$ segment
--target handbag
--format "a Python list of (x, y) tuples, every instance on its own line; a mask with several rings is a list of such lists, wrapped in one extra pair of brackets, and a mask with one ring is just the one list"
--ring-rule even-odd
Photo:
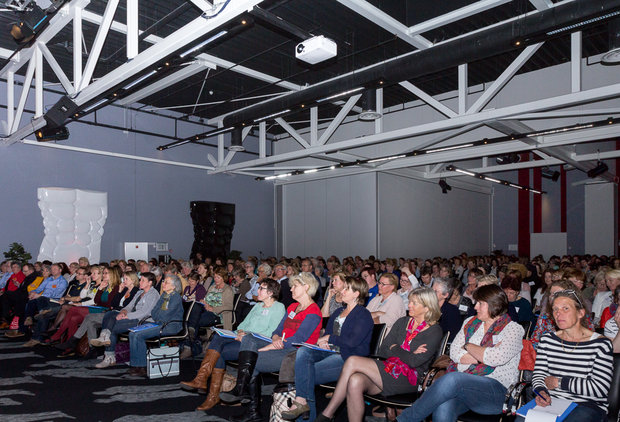
[(533, 371), (534, 369), (536, 357), (536, 352), (532, 344), (531, 340), (523, 339), (522, 342), (523, 347), (521, 353), (520, 360), (518, 368), (521, 372), (522, 370), (529, 371)]
[(440, 356), (434, 361), (429, 370), (425, 375), (423, 380), (419, 387), (420, 390), (422, 391), (429, 387), (438, 379), (444, 375), (450, 362), (450, 357), (446, 354)]
[(289, 386), (290, 385), (284, 384), (285, 385), (280, 384), (281, 388), (275, 387), (273, 394), (273, 402), (271, 406), (269, 422), (285, 422), (281, 415), (282, 410), (287, 410), (291, 407), (296, 396), (296, 389)]
[(78, 342), (76, 349), (76, 353), (80, 356), (84, 357), (88, 354), (90, 350), (89, 341), (87, 334), (85, 333), (80, 339)]
[(179, 375), (179, 347), (175, 346), (163, 346), (163, 347), (147, 349), (147, 377), (150, 379)]
[(282, 360), (280, 369), (279, 374), (279, 383), (288, 383), (295, 384), (295, 363), (297, 348), (286, 355)]

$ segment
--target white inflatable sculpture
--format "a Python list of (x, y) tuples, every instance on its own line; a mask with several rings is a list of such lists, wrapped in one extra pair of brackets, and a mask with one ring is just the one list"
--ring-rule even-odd
[(63, 188), (47, 187), (38, 189), (38, 204), (42, 214), (45, 235), (39, 251), (38, 260), (49, 260), (53, 262), (76, 262), (78, 258), (84, 256), (88, 258), (91, 263), (98, 263), (100, 259), (101, 238), (104, 232), (103, 227), (107, 217), (107, 193), (94, 191)]

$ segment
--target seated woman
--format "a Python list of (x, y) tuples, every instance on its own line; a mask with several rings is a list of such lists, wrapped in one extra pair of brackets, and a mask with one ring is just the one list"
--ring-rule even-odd
[(397, 294), (402, 298), (404, 306), (407, 307), (409, 299), (408, 298), (410, 293), (414, 287), (411, 281), (406, 273), (401, 271), (400, 280), (400, 284), (401, 288), (397, 290)]
[[(75, 304), (79, 306), (85, 302), (92, 304), (92, 301), (96, 292), (96, 287), (101, 281), (100, 272), (98, 277), (93, 278), (89, 267), (82, 268), (77, 268), (75, 272), (75, 279), (74, 279), (81, 288), (78, 295), (74, 296), (66, 296), (65, 298), (61, 299), (62, 305), (53, 323), (48, 330), (48, 332), (52, 332), (59, 328), (70, 310), (74, 309)], [(43, 342), (48, 344), (55, 341), (48, 338), (48, 341)], [(59, 341), (60, 336), (56, 337)]]
[(74, 356), (79, 340), (86, 334), (89, 342), (97, 338), (97, 331), (101, 326), (106, 310), (120, 310), (131, 301), (138, 290), (139, 281), (136, 273), (130, 271), (121, 277), (120, 267), (113, 267), (109, 268), (101, 267), (102, 279), (94, 300), (95, 304), (98, 308), (88, 308), (88, 313), (84, 317), (76, 331), (69, 338), (66, 342), (54, 346), (63, 351), (59, 357), (65, 357)]
[(554, 399), (566, 399), (577, 403), (577, 407), (566, 417), (565, 422), (600, 422), (607, 421), (607, 404), (613, 370), (612, 344), (610, 340), (584, 327), (586, 311), (579, 291), (573, 289), (556, 292), (550, 299), (554, 319), (559, 331), (543, 334), (538, 348), (532, 382), (534, 390), (541, 395), (536, 397), (536, 404), (543, 407), (550, 405)]
[(205, 401), (197, 410), (207, 410), (220, 403), (219, 394), (225, 370), (225, 360), (236, 360), (238, 356), (242, 339), (248, 334), (255, 333), (269, 338), (285, 315), (284, 305), (276, 301), (280, 291), (280, 286), (278, 282), (270, 278), (261, 280), (258, 290), (258, 303), (252, 307), (251, 311), (238, 327), (236, 332), (237, 337), (233, 339), (215, 335), (210, 343), (196, 377), (190, 382), (181, 382), (181, 388), (188, 391), (206, 392), (207, 380), (211, 377), (209, 392)]
[(189, 318), (188, 324), (190, 328), (190, 341), (192, 353), (195, 355), (201, 352), (200, 344), (197, 335), (199, 328), (212, 326), (220, 323), (223, 323), (225, 329), (232, 330), (232, 321), (234, 296), (233, 289), (225, 282), (228, 278), (228, 271), (223, 267), (219, 267), (214, 270), (213, 277), (214, 282), (208, 287), (207, 292), (203, 300), (195, 305)]
[(156, 289), (154, 288), (155, 278), (154, 274), (150, 272), (143, 272), (140, 278), (140, 289), (129, 304), (119, 311), (110, 311), (105, 314), (102, 324), (102, 330), (99, 338), (91, 340), (91, 345), (96, 346), (106, 346), (104, 357), (102, 361), (95, 365), (98, 368), (105, 368), (116, 364), (115, 354), (115, 350), (118, 334), (127, 332), (129, 328), (139, 325), (140, 321), (150, 316), (152, 310), (160, 296)]
[(323, 317), (328, 317), (332, 315), (336, 310), (341, 308), (342, 302), (341, 294), (343, 290), (346, 286), (345, 284), (346, 276), (343, 272), (336, 272), (332, 277), (329, 289), (321, 311)]
[(234, 422), (251, 422), (263, 420), (260, 411), (260, 373), (278, 371), (284, 357), (294, 350), (292, 343), (306, 342), (312, 344), (316, 344), (320, 333), (322, 317), (320, 309), (312, 299), (318, 287), (318, 282), (312, 274), (307, 272), (303, 272), (289, 280), (293, 302), (287, 309), (287, 313), (280, 322), (277, 329), (272, 333), (271, 342), (260, 339), (253, 336), (243, 336), (238, 357), (239, 364), (236, 387), (231, 391), (220, 393), (220, 399), (226, 403), (235, 403), (249, 401), (249, 410), (241, 416), (229, 418)]
[[(543, 334), (555, 331), (555, 325), (552, 316), (552, 312), (549, 298), (558, 291), (567, 290), (571, 290), (575, 288), (574, 284), (567, 280), (562, 280), (558, 281), (554, 281), (549, 288), (547, 292), (548, 293), (544, 300), (546, 307), (542, 309), (540, 314), (537, 320), (535, 328), (530, 337), (530, 340), (534, 349), (537, 349), (538, 345)], [(591, 330), (594, 330), (594, 326), (590, 317), (587, 313), (585, 319), (586, 327)]]
[(519, 324), (511, 321), (507, 314), (508, 306), (508, 297), (498, 285), (488, 285), (478, 288), (473, 294), (477, 316), (467, 319), (452, 344), (450, 350), (451, 363), (446, 374), (433, 383), (417, 400), (398, 417), (398, 421), (424, 421), (431, 413), (433, 422), (455, 421), (459, 415), (471, 410), (481, 414), (500, 414), (508, 387), (518, 379), (518, 367), (524, 331)]
[(501, 280), (501, 286), (508, 298), (509, 302), (509, 306), (513, 306), (513, 311), (516, 318), (512, 318), (515, 322), (524, 323), (536, 320), (530, 303), (527, 299), (520, 296), (522, 282), (520, 273), (517, 271), (511, 271)]
[(389, 332), (393, 324), (400, 318), (406, 315), (405, 307), (401, 298), (396, 292), (398, 288), (398, 278), (393, 273), (385, 273), (380, 276), (378, 284), (379, 288), (379, 294), (372, 299), (368, 304), (366, 308), (370, 311), (375, 323), (386, 323), (386, 332)]
[(145, 322), (153, 322), (157, 324), (156, 326), (129, 333), (130, 357), (130, 367), (129, 374), (136, 376), (146, 376), (146, 357), (147, 351), (146, 340), (161, 335), (171, 335), (177, 333), (182, 329), (183, 313), (183, 309), (181, 296), (182, 286), (180, 279), (174, 275), (169, 275), (164, 277), (161, 287), (162, 292), (157, 302), (151, 311), (150, 316)]
[[(606, 323), (613, 318), (617, 311), (618, 307), (620, 303), (620, 286), (618, 286), (613, 293), (612, 302), (609, 306), (604, 309), (601, 317), (600, 324), (600, 328), (605, 328)], [(587, 305), (586, 306), (587, 309)]]
[(364, 393), (392, 395), (416, 391), (418, 384), (423, 380), (423, 374), (429, 367), (439, 348), (443, 334), (437, 322), (440, 314), (436, 293), (429, 288), (421, 287), (411, 291), (408, 305), (409, 317), (400, 318), (382, 343), (379, 355), (388, 359), (384, 361), (356, 356), (349, 357), (344, 365), (331, 401), (316, 420), (321, 421), (333, 420), (336, 411), (343, 401), (347, 401), (348, 421), (362, 421), (364, 414)]
[(295, 375), (296, 397), (293, 408), (281, 413), (284, 419), (293, 420), (303, 414), (309, 414), (311, 420), (316, 419), (314, 385), (336, 381), (340, 374), (346, 360), (351, 356), (367, 356), (370, 352), (369, 348), (373, 329), (373, 321), (369, 311), (364, 306), (368, 289), (366, 281), (351, 277), (347, 277), (345, 287), (341, 294), (344, 307), (339, 308), (330, 318), (326, 326), (325, 335), (319, 338), (317, 343), (319, 347), (339, 352), (320, 351), (302, 347), (297, 351), (295, 363)]
[(440, 310), (440, 315), (438, 323), (444, 334), (449, 332), (448, 344), (452, 342), (456, 336), (462, 324), (463, 320), (457, 307), (449, 302), (448, 300), (461, 285), (460, 281), (453, 281), (439, 277), (438, 277), (433, 284), (432, 289), (435, 293), (437, 297)]

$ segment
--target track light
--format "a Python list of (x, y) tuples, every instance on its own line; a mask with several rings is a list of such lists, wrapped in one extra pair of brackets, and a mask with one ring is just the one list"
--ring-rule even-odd
[[(479, 179), (488, 181), (506, 186), (512, 187), (517, 189), (526, 191), (538, 194), (542, 194), (546, 192), (537, 190), (533, 188), (512, 183), (507, 181), (494, 178), (481, 174), (458, 168), (451, 164), (451, 165), (446, 166), (446, 171), (452, 171), (467, 175)], [(442, 192), (447, 193), (444, 189), (444, 185), (442, 185), (442, 180), (444, 184), (445, 183), (444, 179), (440, 179), (439, 185), (442, 187)]]
[(497, 164), (502, 165), (517, 163), (521, 160), (519, 154), (515, 153), (509, 153), (511, 154), (507, 154), (500, 156), (496, 157), (496, 160)]
[(38, 5), (34, 4), (31, 9), (23, 13), (20, 21), (12, 23), (10, 27), (10, 33), (17, 44), (25, 44), (32, 40), (40, 30), (44, 27), (43, 23), (48, 19), (48, 16)]
[(68, 129), (64, 126), (55, 127), (53, 128), (47, 126), (40, 129), (35, 132), (35, 136), (38, 142), (58, 141), (65, 140), (69, 138), (69, 133)]
[(608, 171), (608, 165), (603, 162), (599, 160), (597, 163), (596, 167), (593, 168), (587, 172), (587, 176), (590, 178), (594, 178), (601, 175), (606, 172)]
[(376, 103), (376, 91), (373, 87), (364, 92), (362, 99), (362, 112), (358, 115), (358, 119), (364, 121), (373, 121), (382, 117), (382, 113), (377, 110)]
[(554, 182), (558, 180), (560, 176), (560, 172), (556, 171), (552, 171), (547, 167), (543, 167), (541, 170), (541, 176), (545, 178), (550, 179)]
[(442, 178), (443, 179), (440, 179), (438, 184), (442, 190), (443, 195), (444, 194), (447, 194), (452, 188), (451, 186), (447, 184), (446, 180)]
[(204, 41), (184, 52), (179, 55), (182, 59), (183, 58), (201, 49), (207, 45), (213, 42), (219, 38), (227, 34), (229, 32), (225, 30), (223, 30)]
[(228, 149), (230, 151), (240, 152), (245, 150), (244, 146), (242, 144), (242, 128), (240, 127), (235, 127), (232, 132), (231, 135), (231, 144)]

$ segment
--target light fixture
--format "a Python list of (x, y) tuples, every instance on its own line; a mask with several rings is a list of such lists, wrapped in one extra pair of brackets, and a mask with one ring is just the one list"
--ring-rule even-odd
[(99, 107), (109, 101), (107, 100), (109, 99), (105, 98), (88, 107), (83, 110), (82, 109), (82, 113), (87, 113)]
[(511, 154), (507, 154), (496, 157), (496, 160), (497, 164), (502, 165), (512, 164), (520, 162), (520, 158), (519, 154), (515, 153), (509, 153)]
[(620, 15), (620, 11), (616, 11), (604, 15), (589, 19), (573, 24), (569, 25), (547, 32), (548, 36), (557, 34), (563, 32), (574, 32), (573, 30), (580, 27), (603, 20), (611, 18)]
[(244, 146), (242, 144), (242, 128), (240, 127), (235, 127), (232, 132), (231, 135), (231, 144), (228, 149), (230, 151), (240, 152), (245, 150)]
[(360, 91), (364, 89), (364, 87), (360, 87), (345, 91), (326, 97), (317, 100), (316, 102), (319, 103), (327, 101), (352, 94), (353, 93)]
[(223, 30), (218, 33), (212, 36), (206, 40), (202, 42), (188, 50), (187, 50), (179, 55), (182, 59), (183, 58), (192, 53), (199, 50), (221, 37), (227, 34), (229, 32), (225, 30)]
[(38, 142), (58, 141), (65, 140), (69, 138), (69, 131), (65, 126), (51, 127), (46, 126), (40, 129), (35, 132), (35, 136)]
[(547, 168), (546, 166), (541, 169), (541, 177), (549, 179), (555, 182), (559, 179), (560, 175), (560, 172), (550, 170), (548, 166)]
[(434, 153), (441, 152), (458, 149), (470, 147), (475, 145), (473, 143), (469, 143), (467, 144), (463, 144), (451, 146), (428, 150), (424, 150), (425, 153)]
[(364, 121), (373, 121), (382, 117), (382, 113), (377, 110), (376, 101), (376, 91), (373, 87), (364, 92), (362, 99), (362, 112), (358, 115), (358, 119)]
[(281, 111), (264, 116), (253, 120), (253, 123), (257, 123), (274, 118), (288, 113), (292, 110), (290, 109), (286, 109)]
[(609, 21), (608, 25), (609, 41), (609, 45), (610, 51), (605, 54), (601, 57), (601, 64), (606, 65), (616, 65), (620, 64), (620, 18), (616, 18)]
[(32, 40), (43, 27), (42, 24), (48, 19), (48, 15), (37, 5), (35, 3), (30, 10), (22, 13), (22, 17), (20, 21), (12, 23), (10, 27), (10, 33), (17, 44), (25, 44)]
[[(459, 168), (451, 164), (451, 165), (446, 166), (446, 171), (452, 171), (464, 174), (479, 179), (488, 181), (506, 186), (512, 187), (520, 190), (524, 190), (530, 192), (538, 194), (542, 194), (546, 192), (526, 186), (519, 185), (511, 182), (490, 177), (482, 174), (471, 172), (471, 171)], [(440, 179), (439, 183), (443, 192), (443, 187)]]
[(446, 180), (443, 178), (441, 179), (440, 179), (438, 184), (442, 190), (443, 195), (444, 194), (447, 194), (449, 190), (453, 189), (452, 188), (451, 186), (447, 184)]
[(595, 167), (591, 169), (587, 172), (587, 176), (590, 178), (594, 178), (601, 175), (606, 172), (608, 171), (608, 165), (603, 162), (599, 160), (597, 163), (596, 167)]
[(128, 90), (142, 82), (153, 75), (157, 73), (157, 70), (152, 70), (152, 71), (146, 74), (134, 81), (123, 87), (123, 89)]

